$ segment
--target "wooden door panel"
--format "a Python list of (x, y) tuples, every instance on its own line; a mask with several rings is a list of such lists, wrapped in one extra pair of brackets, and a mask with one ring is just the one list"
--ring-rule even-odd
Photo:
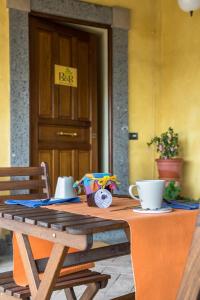
[(62, 176), (74, 176), (72, 177), (76, 180), (78, 179), (77, 176), (75, 168), (75, 150), (67, 150), (69, 151), (64, 150), (63, 151), (59, 151), (59, 175)]
[[(58, 111), (58, 117), (60, 118), (73, 119), (72, 100), (72, 91), (71, 93), (72, 88), (67, 86), (61, 86), (61, 85), (57, 87), (58, 89), (58, 97), (59, 101), (58, 106), (59, 106)], [(60, 36), (58, 37), (59, 41), (59, 65), (66, 66), (72, 66), (72, 37)]]
[(84, 41), (78, 41), (78, 119), (83, 120), (90, 120), (90, 108), (89, 89), (89, 52), (88, 45), (89, 44)]
[(89, 173), (93, 171), (93, 172), (96, 170), (92, 170), (91, 165), (90, 155), (90, 151), (86, 151), (80, 150), (78, 152), (78, 177), (80, 178), (85, 175), (83, 174)]
[[(51, 170), (52, 170), (53, 162), (53, 150), (39, 150), (39, 159), (40, 161), (44, 161), (47, 162), (50, 169)], [(50, 175), (52, 175), (51, 173)]]
[(73, 144), (72, 149), (76, 145), (77, 148), (79, 148), (81, 144), (85, 144), (86, 148), (87, 146), (89, 147), (90, 140), (89, 139), (90, 134), (89, 133), (89, 128), (85, 128), (80, 126), (79, 127), (65, 126), (45, 125), (40, 125), (39, 128), (39, 142), (46, 142), (53, 143), (57, 142), (59, 146), (59, 143), (68, 143)]
[(37, 62), (38, 66), (38, 74), (37, 79), (39, 88), (38, 89), (39, 114), (39, 116), (44, 118), (47, 117), (52, 117), (53, 110), (53, 106), (52, 83), (52, 45), (53, 39), (52, 32), (40, 30), (38, 34), (38, 52), (39, 50), (38, 56), (39, 58)]
[[(45, 160), (49, 165), (52, 189), (54, 194), (58, 176), (73, 176), (75, 180), (79, 179), (86, 173), (94, 171), (98, 171), (97, 130), (97, 85), (96, 40), (92, 34), (73, 29), (41, 18), (30, 16), (30, 78), (31, 126), (31, 163), (35, 165)], [(55, 65), (59, 65), (63, 66), (77, 68), (78, 83), (77, 87), (72, 87), (54, 84), (55, 69)]]

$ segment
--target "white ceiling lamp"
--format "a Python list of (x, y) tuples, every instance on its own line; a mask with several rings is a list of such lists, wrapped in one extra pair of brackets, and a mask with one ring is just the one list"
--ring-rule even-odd
[(178, 0), (178, 3), (181, 9), (186, 12), (190, 12), (191, 17), (192, 15), (194, 10), (200, 9), (200, 0)]

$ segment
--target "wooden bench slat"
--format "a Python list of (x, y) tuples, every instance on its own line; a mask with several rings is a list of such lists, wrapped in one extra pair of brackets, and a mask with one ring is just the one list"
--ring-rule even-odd
[(30, 291), (28, 287), (22, 287), (24, 286), (15, 285), (17, 286), (10, 289), (8, 289), (4, 292), (8, 295), (13, 296), (15, 292), (16, 293), (20, 293), (19, 294), (23, 292), (27, 292), (30, 293)]
[(12, 276), (8, 277), (5, 278), (1, 279), (0, 280), (0, 286), (5, 284), (13, 282), (13, 281), (14, 280), (10, 281), (12, 277)]
[(18, 291), (13, 293), (13, 296), (18, 298), (21, 299), (25, 299), (31, 296), (30, 290), (27, 288), (26, 290)]
[(28, 180), (10, 181), (6, 181), (0, 182), (0, 191), (13, 190), (33, 189), (44, 188), (46, 186), (45, 181), (46, 180), (39, 180), (41, 179), (35, 180), (37, 179), (30, 179), (32, 180)]
[(62, 282), (57, 282), (55, 288), (56, 290), (70, 287), (75, 286), (77, 286), (90, 283), (93, 282), (104, 281), (109, 279), (111, 277), (108, 275), (98, 274), (100, 275), (93, 275), (85, 277), (74, 279)]
[(7, 288), (8, 289), (9, 289), (16, 286), (16, 284), (12, 278), (12, 281), (8, 282), (10, 283), (5, 283), (1, 285), (0, 286), (0, 292), (5, 292)]
[(13, 272), (11, 271), (7, 271), (9, 272), (0, 273), (0, 280), (5, 278), (9, 278), (13, 276)]
[[(72, 287), (93, 282), (104, 282), (110, 279), (110, 275), (101, 274), (97, 272), (89, 270), (85, 270), (83, 271), (82, 271), (59, 277), (53, 289), (53, 290), (57, 290), (69, 287)], [(7, 278), (9, 280), (13, 282), (2, 285), (0, 285), (0, 291), (3, 292), (8, 295), (13, 296), (20, 299), (25, 299), (30, 296), (30, 291), (28, 287), (23, 287), (16, 284), (15, 283), (12, 276), (10, 277), (6, 277), (9, 275), (5, 274), (4, 273), (3, 278)]]
[(94, 271), (88, 270), (85, 270), (78, 272), (67, 275), (62, 276), (58, 278), (57, 282), (62, 282), (67, 280), (71, 280), (84, 277), (91, 276), (91, 274), (99, 274), (99, 273)]
[(43, 175), (44, 173), (44, 171), (42, 167), (15, 167), (9, 168), (11, 167), (7, 167), (3, 168), (0, 168), (0, 177), (15, 176), (30, 176)]
[[(58, 278), (57, 283), (60, 283), (66, 281), (64, 282), (68, 281), (75, 280), (82, 278), (85, 278), (93, 276), (97, 276), (101, 275), (102, 277), (102, 274), (98, 272), (90, 270), (85, 270), (83, 271), (82, 271), (74, 273), (67, 275), (62, 276)], [(110, 276), (108, 275), (107, 275), (103, 274), (103, 276)]]

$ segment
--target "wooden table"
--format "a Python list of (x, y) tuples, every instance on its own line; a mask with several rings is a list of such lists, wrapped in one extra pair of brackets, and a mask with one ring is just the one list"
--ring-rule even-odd
[[(2, 204), (0, 207), (0, 228), (4, 228), (15, 232), (20, 252), (26, 272), (32, 297), (34, 300), (49, 299), (61, 268), (77, 265), (77, 262), (81, 263), (93, 262), (119, 256), (130, 254), (130, 246), (129, 242), (121, 243), (104, 247), (96, 248), (92, 248), (93, 244), (93, 234), (113, 230), (121, 229), (128, 230), (128, 224), (124, 221), (115, 221), (102, 219), (100, 218), (64, 212), (59, 211), (59, 204), (57, 211), (46, 208), (32, 208), (16, 205), (6, 205)], [(40, 238), (54, 243), (51, 255), (49, 258), (34, 260), (31, 250), (28, 235)], [(69, 246), (81, 250), (75, 253), (70, 253), (66, 255), (66, 252)], [(38, 273), (45, 272), (41, 283)]]

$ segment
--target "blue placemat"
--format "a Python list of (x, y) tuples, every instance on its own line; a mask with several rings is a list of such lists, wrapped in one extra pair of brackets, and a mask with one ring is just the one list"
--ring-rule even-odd
[(40, 207), (41, 206), (46, 206), (61, 203), (76, 203), (80, 202), (80, 198), (78, 197), (73, 197), (75, 198), (65, 199), (57, 199), (53, 198), (44, 200), (35, 199), (33, 200), (6, 200), (5, 203), (11, 205), (15, 204), (16, 205), (20, 205), (32, 208)]
[(167, 207), (168, 206), (175, 209), (181, 209), (188, 210), (199, 209), (200, 205), (199, 203), (195, 203), (189, 202), (178, 200), (172, 200), (168, 201), (164, 200), (164, 202), (163, 207)]

